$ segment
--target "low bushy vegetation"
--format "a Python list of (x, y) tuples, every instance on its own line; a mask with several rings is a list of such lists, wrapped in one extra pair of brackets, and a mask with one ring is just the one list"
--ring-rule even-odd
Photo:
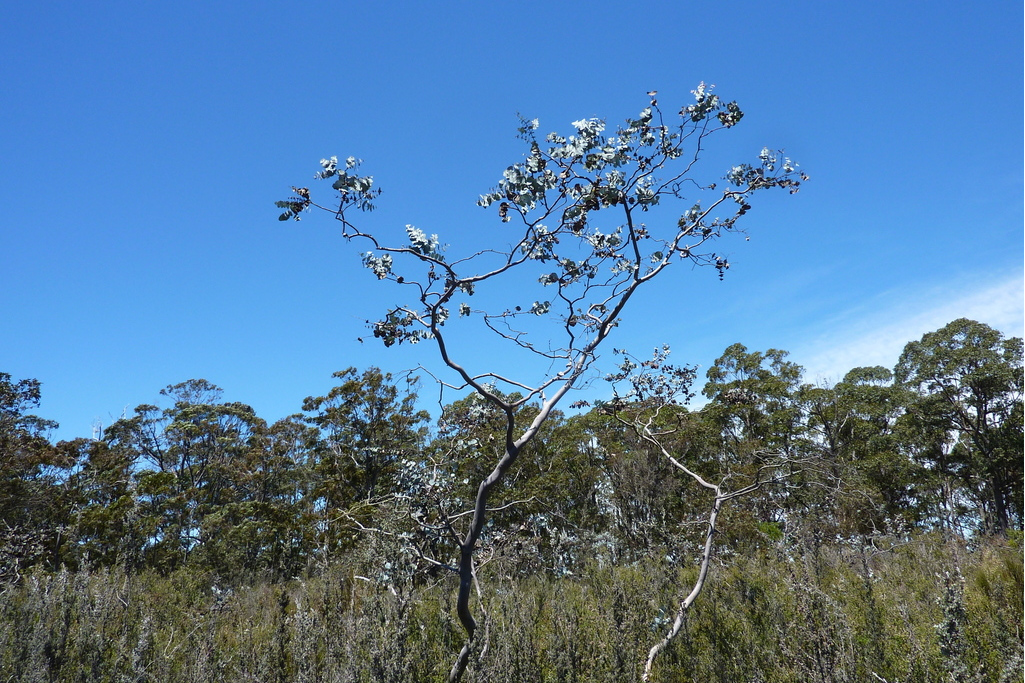
[[(495, 490), (489, 521), (474, 540), (476, 560), (459, 565), (467, 505), (504, 445), (502, 412), (473, 394), (448, 405), (433, 430), (413, 391), (401, 391), (378, 369), (341, 371), (337, 388), (303, 404), (303, 412), (268, 425), (246, 404), (222, 402), (218, 387), (199, 379), (166, 388), (167, 408), (144, 404), (106, 429), (101, 438), (51, 444), (46, 432), (54, 424), (26, 412), (39, 401), (39, 382), (0, 375), (0, 682), (445, 681), (455, 651), (466, 679), (492, 683), (636, 681), (657, 653), (650, 681), (765, 682), (1008, 683), (1022, 679), (1022, 344), (978, 323), (961, 319), (907, 347), (896, 368), (856, 368), (832, 388), (801, 384), (801, 369), (782, 351), (752, 352), (736, 343), (708, 370), (703, 408), (616, 399), (570, 417), (554, 411)], [(703, 562), (711, 568), (702, 595), (686, 608), (680, 600), (693, 590)], [(466, 636), (466, 596), (477, 619), (472, 639)], [(718, 508), (722, 491), (746, 491)], [(672, 632), (666, 650), (651, 649)], [(519, 408), (528, 421), (536, 405)]]
[[(0, 679), (44, 682), (119, 681), (403, 682), (444, 680), (451, 651), (461, 639), (450, 585), (428, 584), (387, 589), (361, 578), (358, 558), (302, 580), (219, 586), (208, 576), (181, 569), (166, 576), (113, 569), (47, 572), (39, 569), (3, 589), (0, 613)], [(707, 592), (690, 613), (683, 633), (666, 651), (654, 681), (794, 683), (885, 680), (918, 683), (946, 681), (1012, 682), (1022, 680), (1022, 555), (1016, 543), (990, 542), (975, 545), (927, 534), (887, 549), (802, 540), (719, 561)], [(650, 558), (633, 566), (588, 565), (578, 576), (492, 576), (486, 594), (487, 634), (466, 673), (469, 680), (499, 683), (639, 681), (641, 662), (693, 572)]]

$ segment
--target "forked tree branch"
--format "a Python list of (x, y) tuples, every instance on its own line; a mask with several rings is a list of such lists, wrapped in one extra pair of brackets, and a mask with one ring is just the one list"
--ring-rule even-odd
[[(540, 141), (537, 121), (522, 120), (519, 135), (530, 147), (525, 160), (507, 168), (500, 183), (477, 201), (482, 208), (496, 207), (503, 225), (518, 217), (518, 239), (508, 251), (482, 250), (451, 262), (437, 237), (407, 225), (408, 246), (388, 247), (350, 222), (347, 211), (371, 209), (379, 193), (371, 177), (358, 174), (359, 161), (351, 157), (340, 164), (336, 158), (322, 160), (319, 179), (331, 179), (340, 196), (333, 216), (342, 224), (342, 237), (365, 241), (374, 249), (363, 254), (363, 262), (379, 278), (412, 288), (418, 305), (395, 307), (371, 327), (386, 346), (432, 339), (444, 365), (474, 392), (501, 411), (505, 418), (504, 452), (478, 487), (469, 524), (459, 542), (457, 614), (468, 638), (448, 677), (457, 682), (465, 670), (478, 626), (468, 606), (476, 576), (473, 556), (487, 519), (489, 497), (566, 394), (581, 382), (598, 358), (598, 350), (619, 323), (623, 311), (638, 290), (679, 260), (715, 267), (721, 276), (729, 264), (724, 257), (701, 252), (707, 243), (735, 229), (735, 222), (751, 208), (748, 201), (755, 192), (774, 187), (796, 192), (805, 177), (791, 161), (763, 148), (758, 163), (736, 165), (724, 176), (729, 185), (703, 207), (699, 201), (661, 229), (651, 232), (639, 219), (663, 199), (685, 199), (681, 191), (701, 153), (706, 135), (734, 126), (744, 116), (735, 102), (725, 103), (703, 83), (694, 92), (695, 102), (680, 109), (678, 123), (668, 126), (652, 92), (649, 106), (607, 135), (604, 121), (589, 118), (572, 123), (576, 133), (564, 137), (553, 132)], [(563, 362), (563, 366), (536, 382), (516, 380), (495, 372), (473, 372), (451, 355), (445, 326), (452, 313), (471, 318), (476, 314), (466, 301), (478, 287), (533, 265), (540, 271), (538, 300), (525, 300), (498, 313), (476, 312), (484, 327), (505, 342), (536, 357)], [(295, 219), (315, 205), (307, 188), (293, 188), (295, 196), (276, 204), (283, 209), (280, 220)], [(519, 316), (553, 323), (560, 342), (547, 335), (540, 345), (530, 337), (530, 325), (511, 324)], [(423, 276), (409, 280), (393, 271), (393, 257), (409, 258), (424, 271)], [(517, 421), (517, 408), (539, 400), (539, 412), (524, 426)], [(524, 391), (520, 399), (509, 399), (484, 378)], [(723, 219), (713, 215), (731, 202), (737, 207)], [(694, 183), (694, 189), (715, 192), (716, 185)], [(601, 213), (613, 216), (612, 231)], [(658, 180), (656, 173), (668, 172), (668, 178)], [(519, 284), (508, 291), (523, 294)]]
[(723, 485), (728, 477), (724, 478), (719, 484), (713, 484), (684, 465), (667, 449), (660, 438), (652, 434), (646, 426), (624, 420), (617, 414), (616, 419), (633, 429), (639, 437), (653, 446), (678, 469), (686, 474), (701, 487), (711, 491), (713, 498), (706, 520), (704, 539), (699, 562), (699, 572), (688, 594), (680, 601), (673, 624), (669, 630), (649, 651), (646, 659), (642, 676), (642, 680), (646, 682), (650, 680), (652, 669), (656, 658), (680, 632), (687, 613), (691, 606), (704, 589), (714, 551), (714, 538), (718, 530), (719, 515), (724, 505), (728, 502), (753, 493), (768, 483), (779, 481), (781, 477), (762, 478), (763, 474), (780, 468), (787, 464), (788, 460), (784, 458), (758, 468), (752, 483), (734, 490), (726, 490)]

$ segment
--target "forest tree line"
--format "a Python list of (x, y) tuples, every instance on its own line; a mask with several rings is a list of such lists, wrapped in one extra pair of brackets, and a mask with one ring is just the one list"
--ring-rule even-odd
[[(460, 633), (452, 611), (446, 558), (457, 550), (446, 524), (502, 447), (503, 417), (475, 394), (449, 403), (433, 424), (412, 383), (372, 368), (336, 372), (334, 387), (304, 401), (300, 412), (270, 424), (246, 404), (223, 401), (218, 386), (194, 379), (163, 389), (163, 406), (141, 405), (94, 438), (51, 443), (52, 422), (32, 414), (40, 399), (40, 382), (0, 374), (0, 593), (3, 597), (0, 671), (13, 680), (403, 680), (438, 680)], [(1021, 676), (1022, 404), (1022, 341), (962, 318), (907, 345), (895, 367), (855, 367), (833, 386), (809, 384), (785, 351), (729, 346), (706, 372), (701, 408), (679, 404), (660, 414), (664, 445), (679, 461), (709, 480), (746, 483), (771, 459), (785, 471), (725, 508), (716, 536), (714, 577), (652, 680), (884, 681), (1010, 681)], [(503, 483), (481, 542), (483, 571), (493, 586), (478, 597), (486, 615), (488, 656), (469, 660), (470, 680), (638, 680), (638, 663), (669, 620), (673, 602), (692, 583), (710, 506), (708, 497), (644, 439), (628, 419), (646, 406), (609, 400), (576, 415), (554, 414)]]
[[(369, 539), (383, 524), (414, 548), (406, 569), (416, 571), (416, 544), (444, 544), (444, 534), (429, 538), (413, 521), (478, 481), (499, 436), (494, 409), (473, 395), (446, 405), (436, 425), (420, 407), (415, 386), (378, 370), (350, 368), (335, 374), (336, 386), (303, 402), (302, 412), (268, 424), (247, 404), (223, 401), (221, 389), (204, 380), (188, 380), (160, 391), (168, 406), (141, 405), (103, 430), (102, 437), (52, 443), (46, 437), (55, 424), (28, 412), (40, 399), (40, 382), (0, 374), (0, 515), (4, 522), (0, 567), (5, 577), (14, 578), (31, 566), (171, 571), (192, 566), (230, 580), (259, 577), (289, 578), (317, 571)], [(701, 392), (707, 402), (698, 411), (679, 406), (670, 450), (707, 477), (744, 476), (770, 452), (798, 462), (778, 485), (767, 486), (734, 506), (723, 543), (744, 545), (784, 537), (814, 518), (816, 531), (828, 538), (905, 537), (917, 531), (938, 530), (964, 538), (1022, 529), (1022, 341), (963, 318), (908, 345), (895, 368), (855, 367), (833, 386), (803, 384), (801, 368), (782, 350), (753, 351), (734, 343), (712, 364)], [(489, 541), (497, 551), (512, 545), (523, 570), (564, 573), (603, 552), (614, 565), (656, 553), (685, 553), (688, 523), (704, 504), (656, 453), (600, 404), (587, 413), (553, 418), (504, 487)]]

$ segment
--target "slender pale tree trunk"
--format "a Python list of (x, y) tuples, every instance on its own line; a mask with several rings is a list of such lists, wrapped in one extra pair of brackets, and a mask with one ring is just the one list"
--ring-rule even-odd
[(562, 394), (560, 393), (557, 398), (544, 407), (524, 434), (513, 442), (512, 437), (515, 426), (514, 416), (511, 411), (507, 411), (508, 424), (506, 450), (496, 467), (480, 485), (476, 496), (473, 516), (468, 530), (460, 543), (460, 556), (458, 568), (460, 583), (457, 598), (457, 614), (466, 634), (466, 640), (450, 671), (448, 682), (453, 683), (461, 680), (469, 661), (478, 631), (478, 625), (469, 607), (472, 589), (476, 580), (473, 557), (481, 533), (487, 521), (487, 502), (491, 492), (513, 464), (524, 446), (531, 440)]
[(649, 650), (643, 673), (642, 680), (646, 682), (650, 680), (651, 672), (655, 658), (661, 653), (678, 634), (682, 627), (687, 612), (704, 587), (707, 576), (714, 545), (713, 538), (716, 532), (717, 518), (725, 499), (720, 490), (716, 485), (714, 503), (709, 515), (704, 544), (701, 560), (699, 574), (689, 594), (681, 601), (673, 624), (668, 633)]
[(646, 683), (650, 680), (652, 669), (655, 659), (680, 632), (688, 611), (705, 586), (714, 549), (714, 538), (717, 532), (718, 517), (724, 504), (730, 500), (744, 496), (760, 488), (762, 484), (761, 472), (777, 467), (772, 465), (762, 467), (754, 482), (734, 491), (724, 492), (721, 484), (712, 484), (690, 469), (676, 458), (664, 447), (659, 439), (646, 428), (634, 426), (640, 436), (657, 448), (675, 467), (683, 472), (702, 487), (712, 492), (714, 496), (707, 520), (704, 543), (701, 556), (699, 574), (690, 592), (679, 604), (674, 622), (667, 634), (650, 649), (645, 663), (642, 680)]
[(461, 549), (459, 568), (460, 583), (457, 600), (457, 615), (466, 633), (466, 639), (463, 646), (454, 663), (448, 678), (449, 683), (455, 683), (461, 680), (467, 666), (472, 650), (477, 629), (477, 623), (469, 609), (470, 590), (473, 582), (473, 549), (464, 545)]

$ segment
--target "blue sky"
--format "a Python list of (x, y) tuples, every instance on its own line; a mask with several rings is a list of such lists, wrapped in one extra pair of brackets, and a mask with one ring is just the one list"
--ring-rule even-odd
[[(493, 224), (474, 203), (524, 151), (515, 136), (516, 114), (540, 118), (542, 133), (592, 115), (615, 123), (638, 113), (653, 88), (668, 113), (687, 102), (698, 81), (714, 83), (722, 97), (738, 100), (747, 116), (740, 126), (715, 140), (698, 173), (711, 180), (766, 146), (785, 149), (813, 177), (796, 197), (765, 197), (744, 220), (750, 238), (724, 242), (732, 267), (723, 283), (713, 270), (682, 270), (634, 303), (612, 345), (641, 350), (669, 342), (677, 361), (708, 366), (731, 343), (787, 349), (812, 381), (837, 379), (852, 366), (894, 363), (904, 343), (965, 315), (1019, 337), (1022, 333), (1022, 3), (960, 3), (780, 3), (336, 2), (41, 2), (10, 5), (0, 26), (0, 197), (4, 213), (0, 235), (0, 371), (43, 381), (41, 415), (61, 422), (58, 438), (82, 437), (138, 404), (156, 402), (161, 387), (190, 378), (207, 378), (270, 421), (299, 410), (303, 397), (328, 392), (333, 370), (376, 365), (391, 371), (438, 363), (431, 346), (387, 350), (368, 340), (363, 322), (401, 300), (401, 293), (373, 279), (327, 217), (279, 224), (273, 202), (311, 179), (320, 157), (356, 155), (385, 192), (366, 226), (396, 236), (411, 222), (453, 246), (482, 240)], [(468, 361), (483, 365), (494, 352), (482, 338)]]

